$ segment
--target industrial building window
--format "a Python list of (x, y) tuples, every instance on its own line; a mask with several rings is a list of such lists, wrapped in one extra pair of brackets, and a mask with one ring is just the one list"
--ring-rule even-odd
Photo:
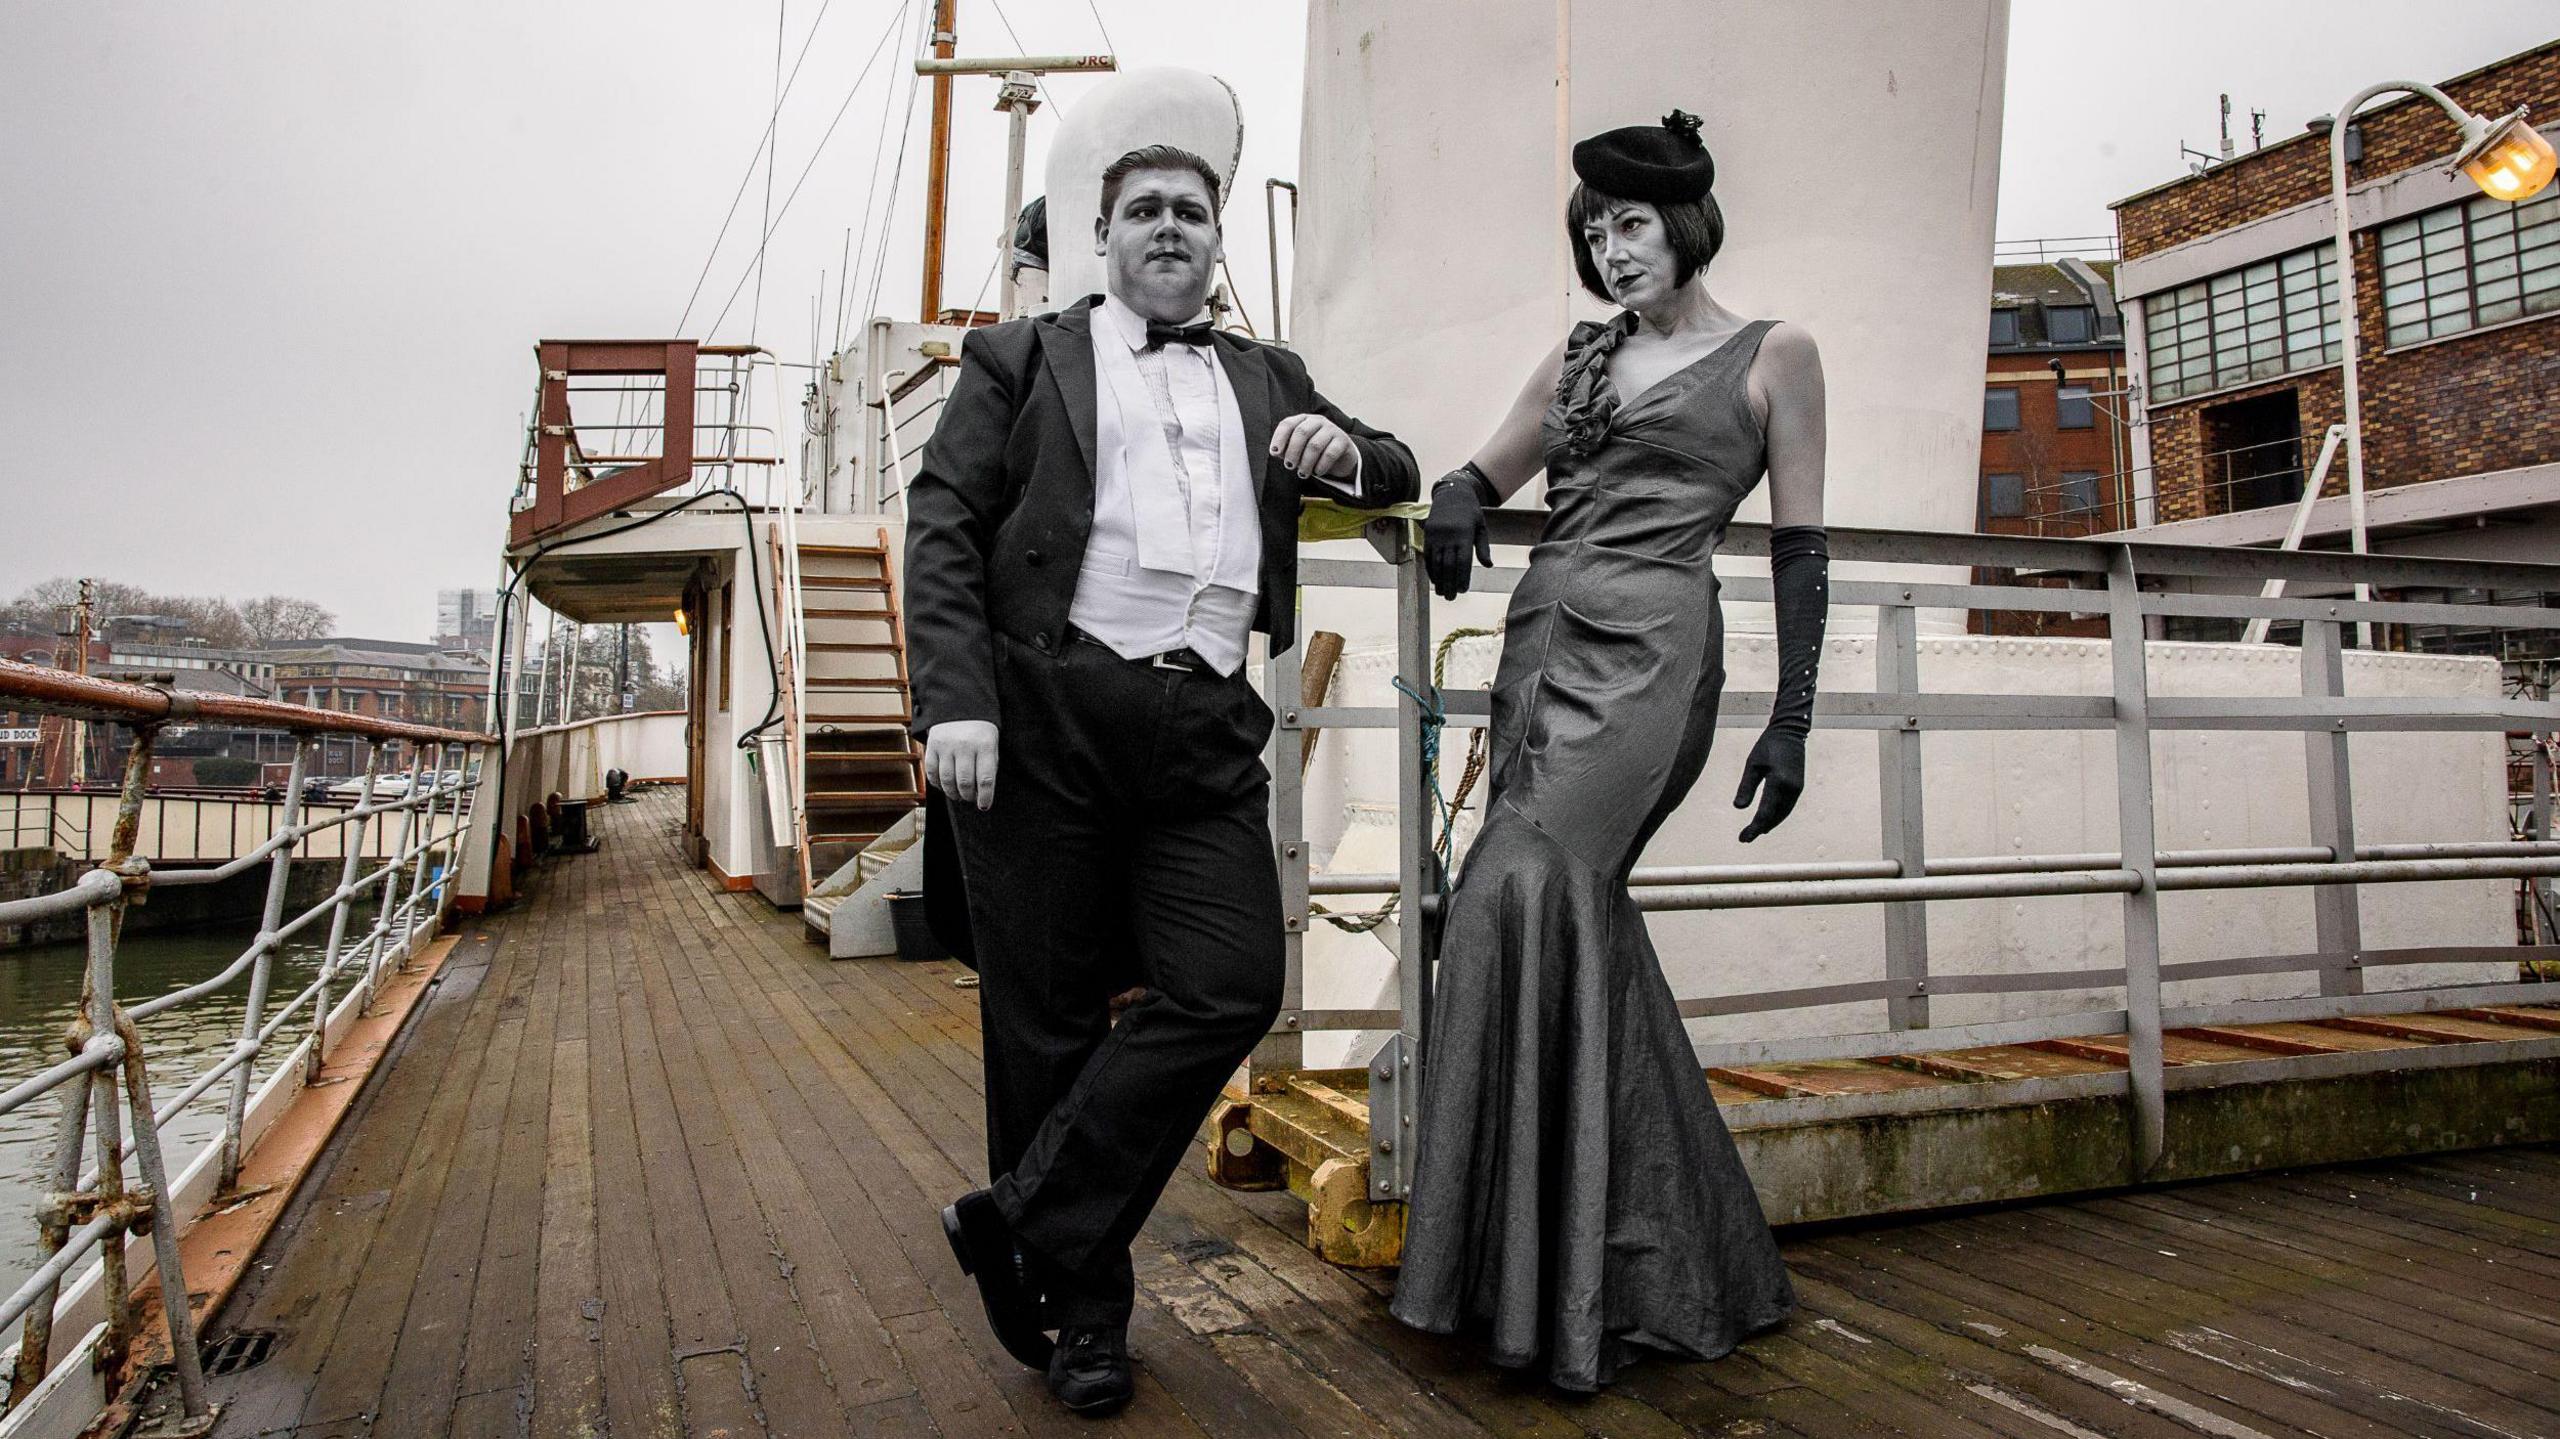
[(2095, 423), (2091, 392), (2085, 385), (2063, 385), (2058, 387), (2056, 396), (2057, 428), (2068, 429), (2093, 428)]
[(2020, 427), (2019, 391), (2012, 387), (1988, 387), (1985, 394), (1984, 427), (1986, 431), (2014, 431)]
[(1994, 345), (2015, 345), (2021, 342), (2018, 311), (2013, 308), (1998, 308), (1991, 311), (1990, 343)]
[(2047, 341), (2056, 344), (2085, 344), (2091, 341), (2094, 331), (2094, 309), (2084, 306), (2047, 307), (2045, 314)]
[(2084, 471), (2065, 471), (2062, 476), (2059, 496), (2061, 513), (2067, 516), (2087, 515), (2096, 511), (2099, 505), (2099, 473)]
[(2519, 205), (2482, 197), (2464, 204), (2447, 206), (2386, 225), (2379, 232), (2387, 344), (2405, 344), (2560, 309), (2560, 189)]
[(2152, 402), (2156, 403), (2260, 380), (2336, 361), (2340, 351), (2331, 247), (2321, 244), (2149, 297), (2143, 305)]
[(1996, 473), (1985, 476), (1986, 513), (1992, 518), (2011, 518), (2023, 515), (2025, 508), (2024, 484), (2022, 475), (2010, 473)]

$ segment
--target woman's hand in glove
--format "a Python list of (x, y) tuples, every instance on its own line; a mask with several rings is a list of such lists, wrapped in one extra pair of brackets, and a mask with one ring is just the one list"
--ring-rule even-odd
[(1471, 562), (1492, 565), (1489, 529), (1484, 516), (1489, 486), (1471, 463), (1445, 476), (1433, 487), (1430, 512), (1423, 526), (1425, 568), (1434, 589), (1444, 599), (1453, 599), (1467, 591), (1471, 581)]
[(1777, 827), (1788, 817), (1800, 797), (1805, 783), (1806, 738), (1792, 729), (1773, 727), (1764, 730), (1747, 760), (1734, 803), (1737, 809), (1749, 808), (1755, 788), (1759, 791), (1759, 809), (1738, 838), (1746, 843)]

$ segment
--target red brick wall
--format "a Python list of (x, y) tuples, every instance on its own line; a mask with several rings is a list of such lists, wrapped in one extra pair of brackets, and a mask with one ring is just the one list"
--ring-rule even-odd
[[(1988, 513), (1987, 479), (1978, 504), (1982, 532), (2013, 534), (2077, 534), (2122, 526), (2111, 503), (2092, 516), (2061, 517), (2058, 486), (2065, 471), (2089, 471), (2099, 474), (2101, 501), (2113, 499), (2115, 471), (2130, 463), (2130, 438), (2119, 438), (2111, 449), (2109, 410), (2122, 415), (2125, 404), (2102, 393), (2121, 386), (2124, 361), (2120, 353), (2062, 354), (2070, 381), (2098, 393), (2096, 423), (2088, 429), (2061, 429), (2056, 425), (2058, 385), (2042, 353), (1989, 356), (1988, 385), (2014, 388), (2019, 392), (2020, 426), (2016, 431), (1983, 432), (1980, 474), (2009, 473), (2024, 475), (2029, 513), (2025, 517), (1993, 518)], [(2114, 384), (2092, 371), (2105, 371), (2111, 359), (2118, 379)]]
[[(2328, 133), (2304, 133), (2120, 204), (2116, 211), (2124, 259), (2133, 259), (2329, 195)], [(2362, 163), (2349, 168), (2350, 185), (2393, 173), (2450, 153), (2458, 138), (2450, 121), (2432, 101), (2406, 96), (2395, 103), (2375, 102), (2356, 121), (2364, 142)], [(2560, 104), (2560, 40), (2441, 87), (2467, 110), (2494, 117), (2526, 104), (2545, 122)]]

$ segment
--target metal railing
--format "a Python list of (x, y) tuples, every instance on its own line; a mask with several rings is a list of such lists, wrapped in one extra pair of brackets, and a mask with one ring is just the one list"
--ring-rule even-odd
[[(1637, 868), (1631, 877), (1638, 909), (1656, 911), (1827, 905), (1886, 905), (1880, 976), (1853, 982), (1679, 999), (1684, 1019), (1884, 1001), (1886, 1030), (1700, 1044), (1707, 1067), (1908, 1055), (2102, 1035), (2126, 1035), (2127, 1067), (2120, 1071), (1966, 1084), (1960, 1095), (1860, 1094), (1774, 1100), (1752, 1108), (1755, 1124), (1896, 1112), (1918, 1103), (2024, 1104), (2095, 1095), (2121, 1096), (2131, 1108), (2132, 1173), (2148, 1173), (2163, 1154), (2166, 1092), (2204, 1084), (2358, 1072), (2412, 1063), (2407, 1051), (2333, 1052), (2174, 1071), (2164, 1061), (2164, 1030), (2459, 1008), (2553, 997), (2560, 988), (2524, 981), (2366, 992), (2368, 972), (2409, 963), (2554, 960), (2560, 947), (2367, 948), (2361, 935), (2360, 885), (2560, 876), (2560, 842), (2358, 843), (2349, 784), (2349, 735), (2382, 731), (2560, 732), (2560, 703), (2517, 697), (2349, 697), (2344, 685), (2345, 626), (2476, 621), (2483, 606), (2303, 597), (2356, 586), (2560, 592), (2560, 566), (1838, 528), (1829, 531), (1834, 562), (2034, 573), (2060, 586), (1834, 579), (1830, 605), (1875, 612), (1876, 689), (1824, 691), (1815, 727), (1878, 733), (1880, 855), (1866, 860)], [(1376, 521), (1368, 533), (1382, 560), (1302, 559), (1301, 585), (1395, 591), (1399, 701), (1392, 707), (1302, 705), (1297, 654), (1273, 656), (1265, 677), (1278, 717), (1270, 766), (1287, 939), (1283, 1013), (1250, 1061), (1254, 1089), (1274, 1088), (1303, 1066), (1303, 1035), (1331, 1031), (1391, 1031), (1369, 1063), (1370, 1197), (1401, 1200), (1408, 1192), (1431, 977), (1423, 918), (1439, 906), (1433, 729), (1489, 725), (1490, 693), (1434, 688), (1430, 587), (1402, 522)], [(2112, 733), (2118, 845), (2112, 852), (1948, 857), (1928, 853), (1922, 806), (1922, 736), (1932, 731), (2045, 730)], [(2174, 730), (2292, 731), (2304, 737), (2311, 842), (2296, 846), (2162, 852), (2154, 827), (2153, 737)], [(1955, 693), (1921, 687), (1918, 615), (1922, 609), (2102, 614), (2113, 664), (2109, 694)], [(2119, 895), (2124, 963), (2113, 967), (1957, 975), (1933, 971), (1927, 907), (1950, 899)], [(1313, 876), (1297, 756), (1307, 730), (1392, 728), (1398, 736), (1399, 872)], [(2301, 697), (2160, 695), (2151, 688), (2145, 621), (2171, 616), (2284, 619), (2301, 624)], [(2310, 953), (2164, 960), (2158, 896), (2174, 891), (2303, 886), (2313, 893), (2316, 948)], [(1406, 921), (1397, 926), (1395, 1009), (1306, 1009), (1304, 942), (1315, 895), (1387, 895)], [(1934, 1027), (1931, 997), (2120, 988), (2120, 1006), (2038, 1017)], [(2164, 982), (2289, 972), (2317, 975), (2317, 997), (2167, 1006)], [(2531, 836), (2550, 835), (2551, 748), (2534, 746)], [(1717, 722), (1728, 728), (1762, 724), (1772, 696), (1727, 689)], [(2560, 608), (2500, 605), (2493, 618), (2507, 628), (2560, 631)], [(1543, 514), (1494, 511), (1496, 543), (1534, 544)], [(1723, 553), (1766, 555), (1766, 526), (1732, 525)], [(1720, 581), (1728, 599), (1768, 602), (1767, 579), (1740, 575)], [(1510, 592), (1525, 570), (1478, 569), (1478, 591)], [(2271, 577), (2291, 583), (2291, 598), (2256, 592)]]
[[(0, 1115), (60, 1095), (43, 1199), (35, 1215), (42, 1263), (0, 1297), (0, 1330), (24, 1322), (8, 1386), (11, 1407), (28, 1397), (56, 1364), (54, 1329), (64, 1318), (100, 1324), (93, 1351), (102, 1370), (124, 1366), (138, 1336), (130, 1253), (143, 1234), (185, 1414), (194, 1421), (210, 1417), (178, 1239), (199, 1206), (235, 1190), (243, 1159), (290, 1093), (318, 1075), (331, 1041), (371, 1005), (383, 981), (438, 924), (451, 897), (455, 855), (467, 822), (474, 759), (486, 736), (269, 702), (195, 696), (0, 662), (0, 694), (14, 706), (121, 724), (132, 732), (110, 841), (97, 866), (60, 892), (0, 903), (0, 925), (85, 913), (86, 959), (80, 1014), (65, 1034), (66, 1058), (30, 1076), (0, 1079)], [(276, 824), (264, 840), (218, 867), (158, 872), (137, 847), (154, 742), (162, 723), (201, 717), (295, 734), (294, 768)], [(126, 908), (156, 888), (216, 883), (264, 864), (268, 881), (258, 932), (222, 970), (192, 985), (128, 1006), (116, 996), (117, 944)], [(175, 1081), (148, 1072), (145, 1022), (239, 984), (247, 996), (239, 1038), (202, 1071)], [(387, 741), (406, 745), (410, 757), (404, 794), (309, 818), (299, 800), (312, 742), (332, 735), (372, 740), (366, 779), (383, 778)], [(292, 861), (308, 838), (345, 827), (337, 885), (316, 903), (289, 918), (285, 912)], [(327, 942), (316, 975), (279, 1004), (269, 990), (275, 959), (289, 939), (326, 925)], [(197, 1100), (217, 1095), (224, 1109), (220, 1131), (178, 1165), (163, 1152), (162, 1132)], [(387, 832), (397, 817), (397, 838), (375, 864), (361, 835), (379, 817)], [(257, 1061), (281, 1040), (294, 1047), (253, 1094)], [(94, 1254), (95, 1260), (65, 1298), (66, 1280)]]

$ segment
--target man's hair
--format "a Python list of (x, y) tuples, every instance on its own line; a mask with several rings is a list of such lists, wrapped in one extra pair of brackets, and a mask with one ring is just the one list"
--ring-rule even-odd
[[(1677, 266), (1675, 285), (1683, 285), (1709, 265), (1724, 241), (1725, 223), (1719, 206), (1711, 193), (1694, 202), (1654, 203)], [(1587, 225), (1604, 221), (1610, 212), (1628, 202), (1577, 183), (1566, 208), (1568, 240), (1580, 282), (1587, 291), (1605, 302), (1613, 297), (1581, 234)]]
[(1221, 207), (1221, 182), (1215, 169), (1201, 156), (1175, 146), (1158, 144), (1129, 151), (1111, 163), (1103, 172), (1101, 195), (1103, 217), (1107, 219), (1114, 213), (1124, 180), (1137, 171), (1189, 171), (1199, 176), (1208, 190), (1213, 218)]

